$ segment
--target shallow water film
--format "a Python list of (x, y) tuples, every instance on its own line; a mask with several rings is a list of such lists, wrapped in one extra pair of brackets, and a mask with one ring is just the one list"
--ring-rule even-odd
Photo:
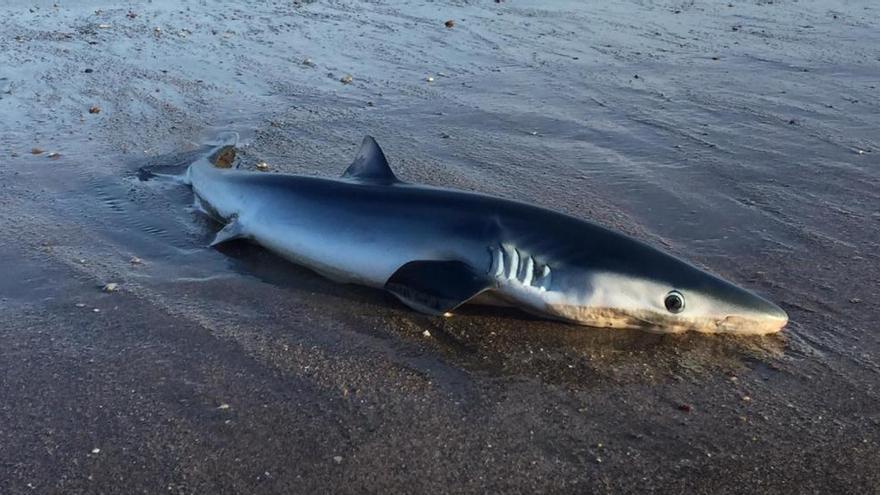
[[(0, 2), (0, 493), (212, 493), (517, 492), (874, 493), (880, 485), (880, 327), (880, 255), (880, 5), (868, 0), (580, 1), (123, 1)], [(408, 181), (478, 191), (556, 209), (634, 235), (767, 297), (786, 309), (791, 321), (781, 334), (763, 337), (667, 335), (573, 327), (495, 308), (473, 307), (448, 320), (421, 316), (380, 291), (333, 283), (247, 242), (207, 248), (218, 227), (195, 209), (190, 189), (151, 174), (179, 174), (208, 144), (239, 134), (239, 161), (247, 169), (336, 177), (351, 161), (364, 133), (378, 138), (398, 176)]]

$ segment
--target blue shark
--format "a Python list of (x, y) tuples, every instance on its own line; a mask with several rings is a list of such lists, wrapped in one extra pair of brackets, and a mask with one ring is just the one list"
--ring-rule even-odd
[(332, 280), (386, 290), (415, 311), (450, 317), (465, 303), (490, 303), (512, 306), (541, 317), (592, 327), (637, 329), (670, 333), (689, 331), (731, 334), (768, 334), (782, 330), (789, 317), (777, 304), (641, 241), (586, 220), (525, 203), (472, 192), (407, 183), (397, 178), (376, 141), (367, 135), (353, 161), (339, 179), (247, 171), (231, 167), (236, 155), (234, 146), (219, 146), (189, 166), (183, 180), (191, 186), (200, 208), (225, 225), (216, 235), (212, 245), (245, 238), (295, 263), (305, 266)]

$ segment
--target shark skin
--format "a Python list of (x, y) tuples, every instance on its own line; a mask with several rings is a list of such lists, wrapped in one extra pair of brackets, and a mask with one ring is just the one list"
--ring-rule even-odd
[(191, 186), (201, 209), (225, 225), (211, 245), (235, 239), (248, 239), (295, 263), (303, 265), (332, 280), (387, 290), (409, 307), (428, 314), (450, 316), (455, 309), (470, 301), (493, 301), (513, 306), (538, 316), (593, 327), (638, 329), (672, 334), (687, 331), (734, 334), (767, 334), (780, 331), (788, 321), (787, 313), (772, 302), (638, 240), (585, 220), (520, 202), (471, 192), (405, 183), (396, 177), (375, 140), (367, 135), (353, 163), (339, 179), (242, 171), (231, 167), (236, 152), (233, 146), (222, 146), (189, 166), (183, 181)]

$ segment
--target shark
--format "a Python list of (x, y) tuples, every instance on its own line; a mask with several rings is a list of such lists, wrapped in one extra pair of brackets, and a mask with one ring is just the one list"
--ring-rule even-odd
[(592, 327), (643, 330), (662, 333), (768, 334), (780, 331), (788, 322), (787, 312), (765, 298), (642, 241), (590, 221), (523, 202), (468, 191), (409, 183), (396, 177), (382, 149), (372, 137), (365, 136), (356, 157), (339, 178), (330, 178), (243, 170), (233, 166), (236, 160), (236, 145), (218, 145), (189, 165), (182, 180), (192, 188), (198, 208), (223, 224), (211, 246), (243, 238), (334, 281), (383, 289), (417, 312), (450, 317), (465, 303), (509, 305), (539, 317)]

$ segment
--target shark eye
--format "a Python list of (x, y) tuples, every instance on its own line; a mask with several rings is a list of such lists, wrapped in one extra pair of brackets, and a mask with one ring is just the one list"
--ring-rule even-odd
[(680, 292), (673, 290), (668, 293), (665, 298), (664, 303), (667, 310), (671, 313), (675, 314), (679, 313), (684, 310), (685, 305), (684, 296)]

